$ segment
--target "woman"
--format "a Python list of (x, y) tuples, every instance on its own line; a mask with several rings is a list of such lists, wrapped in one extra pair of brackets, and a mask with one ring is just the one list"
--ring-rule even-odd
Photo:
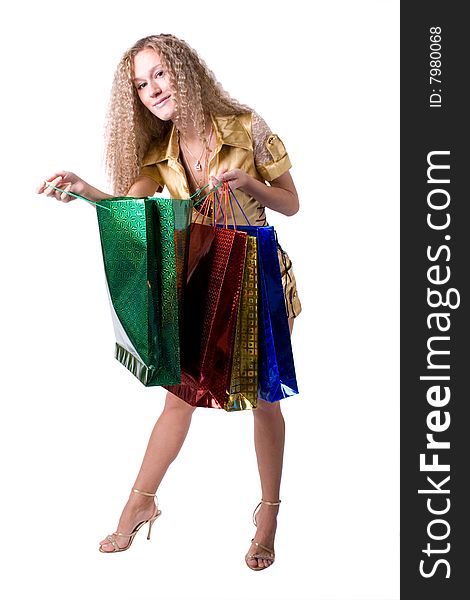
[[(223, 180), (229, 182), (251, 224), (266, 225), (265, 206), (289, 216), (298, 211), (297, 193), (289, 171), (291, 164), (282, 142), (250, 108), (230, 98), (194, 50), (183, 41), (171, 35), (162, 34), (141, 39), (124, 54), (115, 73), (107, 119), (106, 164), (115, 196), (125, 195), (139, 197), (152, 196), (166, 187), (172, 198), (186, 198), (207, 184), (216, 185)], [(141, 526), (149, 522), (149, 532), (160, 512), (154, 501), (155, 494), (169, 466), (179, 453), (190, 425), (194, 408), (168, 391), (163, 411), (153, 429), (141, 467), (115, 532), (100, 542), (100, 551), (113, 553), (128, 549)], [(257, 408), (253, 410), (255, 447), (262, 489), (262, 500), (256, 508), (253, 517), (257, 530), (245, 559), (250, 569), (263, 570), (274, 562), (274, 547), (284, 446), (284, 421), (279, 404), (259, 400)], [(67, 202), (73, 199), (67, 192), (79, 194), (95, 201), (113, 197), (91, 186), (73, 173), (62, 171), (56, 173), (38, 187), (37, 192)], [(279, 254), (290, 329), (301, 310), (290, 260), (281, 248)], [(242, 223), (242, 215), (236, 207), (237, 222)]]

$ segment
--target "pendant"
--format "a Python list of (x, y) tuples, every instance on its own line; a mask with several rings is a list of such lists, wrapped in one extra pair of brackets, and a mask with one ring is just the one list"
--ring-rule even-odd
[(201, 171), (202, 169), (202, 168), (201, 164), (199, 160), (198, 159), (194, 165), (195, 170), (197, 171)]

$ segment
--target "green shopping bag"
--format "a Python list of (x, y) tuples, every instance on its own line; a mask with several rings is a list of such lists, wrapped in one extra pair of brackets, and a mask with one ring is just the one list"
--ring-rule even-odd
[(116, 339), (115, 357), (146, 386), (178, 384), (181, 380), (180, 353), (180, 311), (183, 287), (185, 281), (192, 203), (192, 199), (180, 200), (164, 198), (142, 198), (120, 197), (100, 201), (97, 213), (106, 278)]

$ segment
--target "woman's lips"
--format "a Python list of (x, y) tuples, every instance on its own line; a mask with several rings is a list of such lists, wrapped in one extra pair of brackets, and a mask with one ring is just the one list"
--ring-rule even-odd
[(170, 98), (170, 96), (166, 96), (166, 97), (160, 100), (153, 105), (154, 107), (158, 108), (164, 105)]

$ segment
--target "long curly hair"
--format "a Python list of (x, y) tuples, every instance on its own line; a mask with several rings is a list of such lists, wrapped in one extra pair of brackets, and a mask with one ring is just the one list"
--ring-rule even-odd
[(203, 145), (207, 148), (205, 113), (217, 115), (235, 115), (248, 112), (252, 109), (230, 97), (194, 49), (184, 41), (170, 34), (161, 34), (146, 37), (139, 40), (123, 54), (115, 72), (105, 124), (105, 169), (115, 195), (125, 195), (137, 176), (141, 167), (143, 158), (150, 145), (163, 141), (172, 126), (172, 121), (163, 121), (151, 113), (142, 103), (132, 82), (133, 77), (134, 57), (142, 50), (149, 48), (153, 49), (159, 53), (163, 67), (168, 73), (173, 94), (176, 100), (175, 126), (184, 134), (190, 122), (194, 127)]

